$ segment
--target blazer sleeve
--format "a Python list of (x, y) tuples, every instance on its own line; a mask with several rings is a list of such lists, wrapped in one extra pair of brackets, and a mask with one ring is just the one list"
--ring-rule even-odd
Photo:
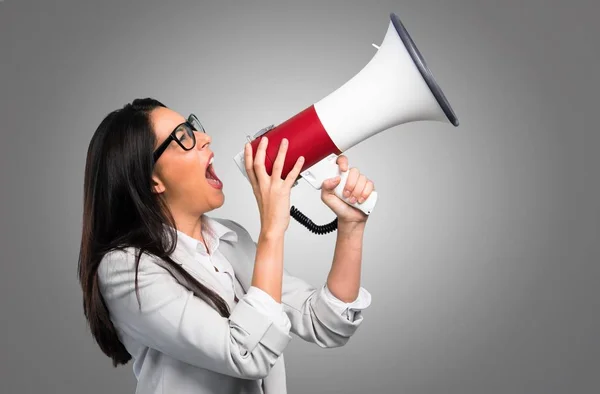
[(114, 324), (127, 334), (146, 346), (156, 349), (172, 357), (196, 366), (239, 378), (250, 379), (265, 378), (290, 341), (289, 326), (276, 325), (271, 318), (257, 309), (243, 297), (233, 309), (229, 318), (222, 317), (213, 307), (180, 284), (169, 272), (152, 261), (156, 257), (145, 254), (140, 259), (138, 281), (141, 310), (138, 303), (134, 286), (135, 272), (135, 258), (132, 247), (122, 251), (112, 251), (105, 255), (99, 266), (98, 275), (100, 290)]
[(337, 313), (342, 315), (352, 321), (362, 314), (362, 310), (370, 306), (372, 295), (364, 287), (360, 287), (358, 297), (350, 303), (344, 302), (333, 295), (326, 284), (323, 287), (323, 291), (331, 303), (336, 306)]
[[(291, 331), (306, 341), (314, 343), (321, 347), (326, 348), (340, 347), (346, 344), (364, 320), (362, 313), (357, 309), (352, 320), (340, 312), (339, 305), (326, 295), (325, 285), (317, 289), (305, 281), (292, 275), (284, 269), (282, 291), (282, 303), (291, 323)], [(361, 287), (360, 291), (364, 293), (366, 290)]]

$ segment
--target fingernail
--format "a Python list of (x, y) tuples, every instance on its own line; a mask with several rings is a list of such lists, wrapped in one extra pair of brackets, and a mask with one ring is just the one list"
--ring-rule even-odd
[(348, 197), (350, 195), (350, 191), (349, 190), (345, 190), (344, 193), (344, 197)]
[(350, 203), (353, 204), (356, 202), (356, 199), (353, 195), (349, 200)]
[(365, 200), (361, 197), (361, 198), (358, 199), (358, 202), (361, 203)]

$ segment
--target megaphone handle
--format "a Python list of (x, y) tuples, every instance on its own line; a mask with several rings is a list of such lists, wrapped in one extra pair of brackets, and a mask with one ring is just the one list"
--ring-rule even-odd
[(333, 193), (349, 205), (361, 210), (368, 215), (373, 211), (377, 200), (377, 191), (372, 191), (368, 198), (360, 204), (357, 200), (354, 204), (349, 203), (350, 196), (347, 198), (343, 196), (343, 191), (346, 184), (349, 171), (342, 172), (336, 162), (338, 155), (332, 154), (318, 162), (300, 174), (301, 177), (318, 190), (322, 188), (322, 184), (326, 179), (333, 178), (339, 175), (341, 179), (339, 184), (335, 189)]
[(343, 196), (344, 187), (345, 187), (349, 173), (349, 171), (341, 172), (338, 166), (338, 174), (341, 177), (340, 182), (336, 187), (334, 191), (335, 195), (341, 199), (348, 204), (362, 211), (368, 215), (372, 212), (376, 204), (377, 198), (377, 191), (372, 191), (367, 199), (361, 203), (357, 201), (353, 204), (349, 202), (349, 201), (352, 196), (346, 197)]

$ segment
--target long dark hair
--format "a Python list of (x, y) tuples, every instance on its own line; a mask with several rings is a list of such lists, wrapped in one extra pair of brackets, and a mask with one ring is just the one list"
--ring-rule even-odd
[[(152, 192), (153, 150), (157, 139), (150, 120), (150, 112), (158, 107), (167, 107), (156, 99), (138, 99), (108, 114), (96, 129), (88, 148), (84, 177), (82, 234), (78, 264), (78, 277), (83, 293), (83, 309), (92, 335), (101, 349), (112, 361), (114, 367), (128, 362), (132, 357), (119, 339), (99, 289), (97, 271), (103, 256), (110, 251), (134, 247), (137, 252), (135, 268), (135, 288), (139, 305), (138, 269), (141, 253), (148, 253), (163, 259), (190, 281), (196, 284), (203, 292), (197, 295), (212, 304), (223, 317), (229, 317), (230, 313), (227, 303), (216, 293), (197, 281), (169, 257), (176, 247), (177, 235), (173, 217), (161, 195)], [(169, 225), (167, 230), (163, 224)]]

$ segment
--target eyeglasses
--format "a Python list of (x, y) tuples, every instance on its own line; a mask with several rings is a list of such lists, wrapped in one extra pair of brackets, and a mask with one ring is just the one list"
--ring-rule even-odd
[(154, 152), (154, 163), (155, 163), (168, 146), (171, 141), (176, 141), (181, 147), (183, 149), (187, 151), (193, 149), (196, 144), (196, 139), (194, 131), (206, 133), (202, 125), (198, 119), (194, 114), (190, 114), (186, 122), (179, 124), (170, 134), (165, 141), (164, 140)]

